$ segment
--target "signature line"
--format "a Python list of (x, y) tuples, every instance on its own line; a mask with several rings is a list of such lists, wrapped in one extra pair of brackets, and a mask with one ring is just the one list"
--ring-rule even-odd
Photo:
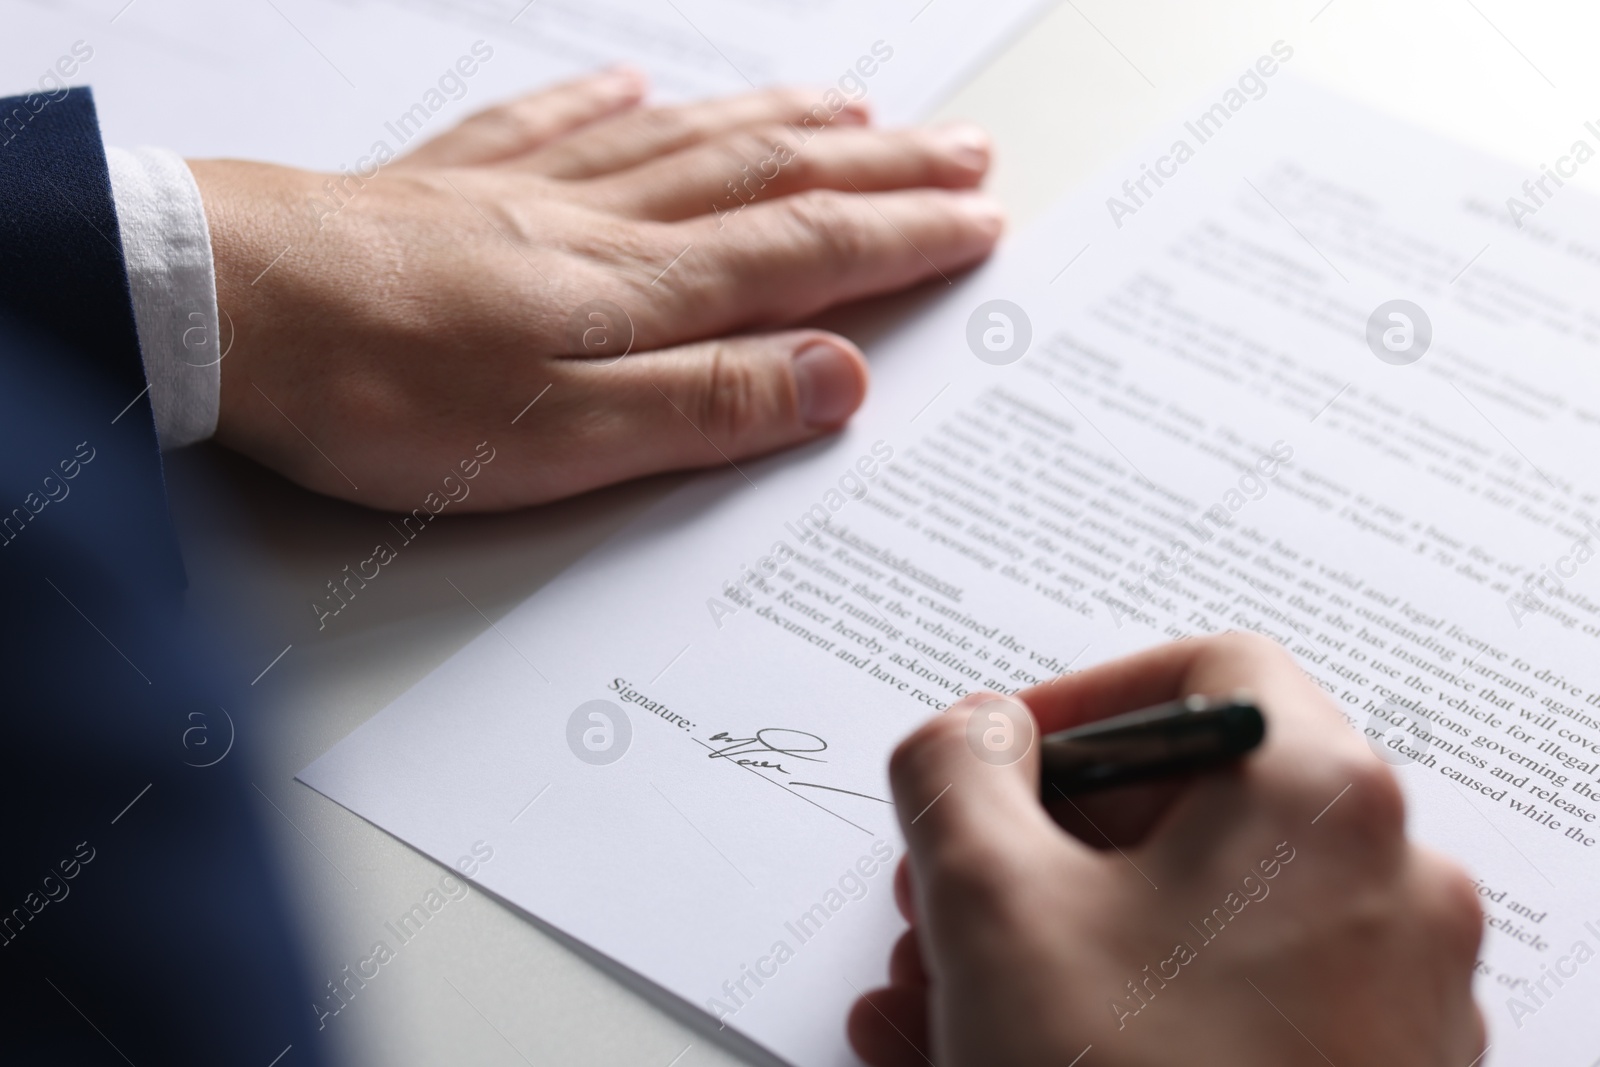
[[(762, 774), (754, 768), (736, 761), (733, 765), (748, 772), (816, 808), (870, 836), (876, 836), (874, 832), (831, 810), (802, 794), (789, 789), (786, 785)], [(715, 753), (711, 746), (698, 738), (692, 738), (696, 743)]]
[(892, 805), (891, 801), (867, 794), (817, 783), (801, 782), (788, 783), (790, 787), (803, 787), (816, 788), (877, 801), (877, 802)]

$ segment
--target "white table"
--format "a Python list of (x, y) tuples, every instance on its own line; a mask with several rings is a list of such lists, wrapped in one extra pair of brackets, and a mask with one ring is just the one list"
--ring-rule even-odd
[[(204, 446), (169, 457), (169, 482), (198, 604), (254, 627), (241, 652), (254, 673), (292, 646), (257, 682), (268, 727), (253, 779), (279, 810), (260, 804), (283, 858), (318, 982), (339, 977), (443, 872), (431, 861), (291, 779), (292, 775), (676, 482), (660, 479), (505, 517), (454, 518), (432, 528), (320, 634), (309, 604), (344, 566), (360, 560), (387, 534), (386, 516), (313, 496), (223, 451)], [(1600, 14), (1569, 3), (1490, 0), (1430, 0), (1403, 5), (1367, 0), (1187, 3), (1182, 0), (1072, 0), (1041, 21), (941, 110), (941, 117), (968, 116), (994, 131), (1000, 158), (993, 185), (1023, 226), (1063, 193), (1282, 39), (1296, 49), (1290, 68), (1413, 122), (1537, 168), (1563, 151), (1600, 109), (1592, 56)], [(560, 939), (499, 902), (477, 892), (446, 907), (319, 1035), (342, 1063), (367, 1065), (573, 1063), (656, 1067), (761, 1062), (698, 1032)]]

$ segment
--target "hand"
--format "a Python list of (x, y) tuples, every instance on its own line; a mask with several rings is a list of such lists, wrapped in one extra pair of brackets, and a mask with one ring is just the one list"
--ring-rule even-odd
[(864, 397), (868, 371), (857, 347), (840, 336), (792, 326), (834, 305), (947, 277), (987, 255), (1003, 224), (996, 204), (973, 190), (989, 166), (987, 140), (970, 125), (880, 133), (856, 104), (833, 113), (804, 91), (773, 91), (679, 107), (643, 108), (640, 76), (615, 70), (488, 110), (365, 179), (226, 160), (192, 163), (212, 229), (220, 304), (236, 338), (223, 364), (218, 440), (316, 490), (382, 508), (411, 510), (485, 440), (495, 456), (458, 509), (510, 509), (669, 469), (719, 465), (802, 442), (840, 427)]
[(1065, 834), (1038, 802), (1038, 745), (1012, 766), (996, 767), (975, 758), (966, 741), (966, 720), (990, 695), (969, 696), (903, 742), (890, 764), (893, 790), (910, 851), (895, 884), (902, 909), (913, 926), (891, 954), (889, 987), (869, 993), (852, 1011), (849, 1035), (871, 1065), (1067, 1065), (1093, 1045), (1084, 1063), (1102, 1067), (1273, 1067), (1372, 1064), (1465, 1067), (1484, 1049), (1484, 1029), (1469, 989), (1483, 922), (1473, 886), (1452, 864), (1406, 841), (1401, 793), (1392, 775), (1285, 653), (1264, 638), (1230, 635), (1179, 642), (1020, 693), (1044, 732), (1189, 695), (1251, 690), (1268, 714), (1267, 739), (1239, 768), (1177, 785), (1127, 788), (1066, 804), (1085, 836)]

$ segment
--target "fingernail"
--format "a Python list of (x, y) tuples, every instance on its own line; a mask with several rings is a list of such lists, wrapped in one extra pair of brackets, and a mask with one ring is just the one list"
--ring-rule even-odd
[(987, 231), (997, 235), (1003, 227), (1006, 219), (1005, 211), (998, 201), (985, 193), (973, 191), (954, 194), (953, 198), (961, 211)]
[(871, 122), (871, 110), (869, 105), (863, 101), (848, 101), (844, 106), (834, 117), (834, 121), (841, 121), (847, 124), (863, 125)]
[(1003, 698), (988, 690), (982, 690), (969, 693), (950, 705), (945, 711), (950, 712), (973, 710), (989, 701)]
[(840, 424), (855, 410), (860, 398), (860, 372), (853, 355), (830, 342), (814, 342), (796, 351), (793, 361), (793, 372), (797, 387), (800, 417), (808, 427), (826, 427)]
[(930, 131), (939, 147), (963, 165), (978, 170), (986, 169), (989, 163), (991, 151), (991, 141), (988, 135), (981, 127), (969, 122), (959, 121), (936, 127)]
[(598, 77), (602, 87), (621, 96), (637, 96), (644, 92), (647, 82), (646, 76), (640, 69), (623, 64), (611, 67), (601, 72)]

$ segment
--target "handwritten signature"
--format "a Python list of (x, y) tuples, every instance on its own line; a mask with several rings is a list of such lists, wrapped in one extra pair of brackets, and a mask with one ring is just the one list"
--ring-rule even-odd
[(725, 742), (724, 747), (713, 749), (708, 759), (728, 759), (741, 766), (773, 770), (786, 774), (792, 773), (780, 762), (760, 757), (760, 754), (771, 754), (809, 762), (828, 762), (810, 754), (824, 752), (828, 747), (827, 743), (816, 735), (804, 731), (782, 728), (764, 728), (756, 731), (753, 737), (736, 738), (724, 731), (712, 735), (711, 742)]

